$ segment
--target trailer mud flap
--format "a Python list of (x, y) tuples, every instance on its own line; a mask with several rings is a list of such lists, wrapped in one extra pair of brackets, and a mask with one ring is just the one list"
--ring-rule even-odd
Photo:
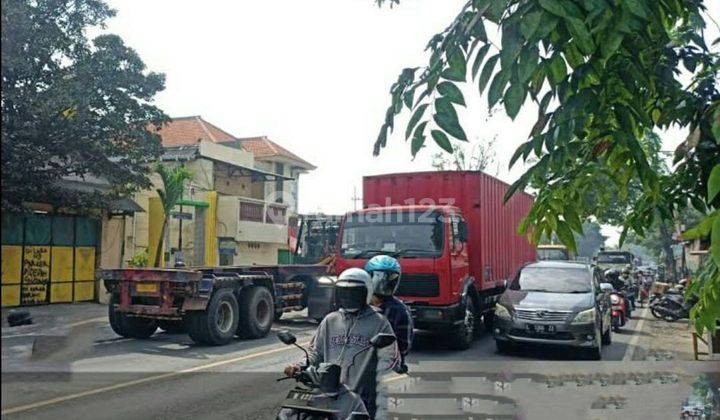
[(183, 312), (188, 311), (192, 311), (205, 310), (210, 299), (202, 297), (204, 298), (186, 298), (183, 303), (182, 310)]

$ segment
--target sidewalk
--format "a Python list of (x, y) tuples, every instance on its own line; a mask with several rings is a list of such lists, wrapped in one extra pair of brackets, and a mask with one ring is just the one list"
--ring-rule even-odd
[(634, 354), (632, 360), (653, 361), (671, 361), (676, 360), (689, 361), (693, 360), (691, 327), (687, 319), (674, 322), (668, 322), (654, 318), (648, 310), (644, 317), (644, 326), (638, 341), (638, 345)]
[[(82, 325), (86, 323), (107, 321), (107, 305), (95, 303), (77, 303), (73, 304), (56, 304), (18, 308), (3, 308), (1, 312), (2, 320), (2, 338), (23, 335), (46, 334), (50, 335), (57, 334), (61, 331), (73, 326)], [(34, 324), (10, 327), (7, 322), (7, 316), (11, 310), (21, 310), (28, 311)]]

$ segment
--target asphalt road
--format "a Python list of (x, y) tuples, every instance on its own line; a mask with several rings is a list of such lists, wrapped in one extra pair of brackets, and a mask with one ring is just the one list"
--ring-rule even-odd
[[(302, 354), (297, 348), (283, 346), (272, 334), (261, 340), (238, 340), (225, 347), (203, 347), (194, 345), (186, 335), (158, 333), (149, 340), (122, 339), (115, 336), (106, 323), (99, 321), (75, 327), (64, 337), (25, 337), (3, 338), (3, 347), (11, 347), (3, 351), (2, 396), (2, 416), (8, 418), (50, 418), (54, 419), (87, 417), (100, 418), (226, 418), (261, 419), (272, 418), (285, 394), (293, 385), (289, 382), (275, 382), (285, 364), (302, 359)], [(413, 367), (448, 361), (469, 361), (490, 365), (518, 362), (545, 363), (578, 360), (578, 353), (572, 350), (533, 347), (510, 354), (497, 354), (493, 339), (483, 332), (470, 349), (460, 352), (449, 350), (444, 342), (426, 334), (418, 334), (409, 363), (412, 372)], [(603, 349), (604, 361), (629, 360), (641, 331), (636, 316), (622, 334), (613, 334), (613, 344)], [(275, 324), (274, 330), (289, 329), (297, 335), (299, 343), (308, 342), (316, 325), (299, 316)], [(32, 355), (23, 357), (23, 351)]]

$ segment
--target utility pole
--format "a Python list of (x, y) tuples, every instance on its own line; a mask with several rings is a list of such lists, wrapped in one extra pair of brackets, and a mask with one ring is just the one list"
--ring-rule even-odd
[(353, 195), (351, 198), (352, 202), (353, 200), (353, 205), (354, 211), (357, 211), (358, 210), (357, 205), (358, 201), (361, 201), (361, 197), (358, 197), (357, 192), (357, 188), (355, 187), (353, 187)]

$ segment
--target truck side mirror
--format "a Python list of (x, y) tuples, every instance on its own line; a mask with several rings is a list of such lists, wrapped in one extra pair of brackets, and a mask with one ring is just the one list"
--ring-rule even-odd
[(458, 225), (458, 232), (459, 240), (464, 243), (467, 242), (468, 232), (467, 223), (464, 221), (460, 221)]

